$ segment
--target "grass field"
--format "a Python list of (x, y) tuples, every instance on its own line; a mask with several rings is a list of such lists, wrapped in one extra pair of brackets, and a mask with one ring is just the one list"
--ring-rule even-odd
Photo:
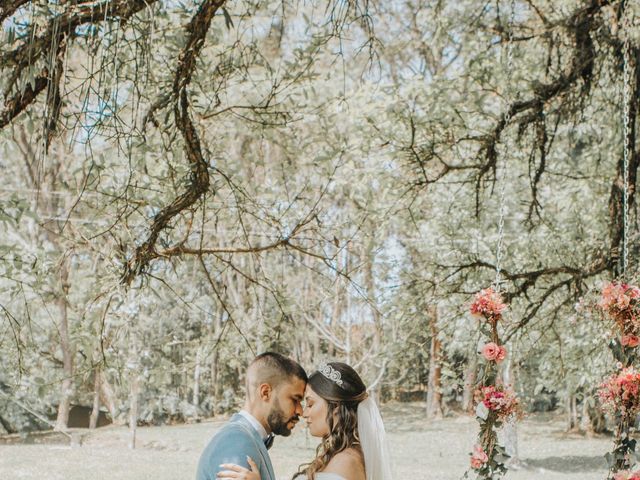
[[(125, 427), (108, 427), (99, 429), (85, 437), (82, 446), (73, 447), (57, 444), (0, 446), (0, 480), (36, 479), (41, 480), (158, 480), (193, 479), (200, 454), (208, 440), (223, 423), (225, 419), (214, 419), (196, 424), (159, 427), (145, 427), (138, 430), (137, 447), (134, 451), (127, 448), (128, 432)], [(474, 442), (477, 423), (471, 418), (462, 416), (427, 422), (420, 404), (387, 405), (383, 410), (394, 462), (395, 480), (406, 479), (449, 480), (460, 479), (468, 465), (469, 451)], [(564, 433), (562, 422), (557, 417), (541, 416), (530, 416), (518, 426), (519, 453), (526, 467), (508, 472), (506, 479), (600, 480), (606, 477), (606, 467), (603, 456), (611, 447), (611, 439), (604, 437), (590, 438)], [(278, 439), (270, 451), (278, 479), (290, 479), (298, 466), (312, 458), (317, 440), (309, 436), (304, 428), (299, 426), (291, 437)]]

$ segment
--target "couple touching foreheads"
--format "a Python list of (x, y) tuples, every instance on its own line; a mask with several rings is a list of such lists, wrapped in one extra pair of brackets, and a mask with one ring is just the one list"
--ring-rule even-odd
[(323, 363), (309, 377), (298, 363), (278, 353), (266, 352), (256, 357), (249, 366), (246, 375), (246, 398), (243, 410), (233, 416), (212, 439), (202, 454), (198, 467), (197, 480), (235, 479), (248, 480), (276, 480), (268, 451), (275, 435), (288, 436), (301, 416), (305, 419), (311, 435), (322, 438), (314, 459), (300, 467), (294, 478), (300, 480), (391, 480), (390, 458), (387, 450), (384, 427), (377, 406), (359, 375), (348, 364), (337, 362)]

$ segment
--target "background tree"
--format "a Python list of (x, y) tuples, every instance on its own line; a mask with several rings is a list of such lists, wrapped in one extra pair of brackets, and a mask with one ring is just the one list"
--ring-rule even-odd
[[(579, 417), (610, 358), (594, 322), (573, 310), (577, 299), (599, 281), (617, 275), (621, 239), (622, 127), (620, 99), (623, 38), (630, 36), (633, 70), (629, 106), (631, 257), (637, 253), (637, 215), (635, 209), (639, 12), (634, 2), (518, 0), (510, 22), (510, 2), (327, 2), (319, 6), (290, 2), (145, 2), (103, 1), (52, 3), (41, 1), (0, 2), (0, 110), (1, 166), (8, 181), (1, 191), (0, 216), (6, 231), (0, 241), (3, 324), (0, 334), (1, 392), (34, 411), (57, 416), (62, 429), (66, 402), (105, 406), (116, 419), (125, 422), (137, 402), (137, 421), (176, 420), (235, 409), (245, 364), (254, 353), (268, 349), (286, 350), (310, 368), (325, 356), (349, 359), (383, 398), (424, 397), (438, 344), (442, 411), (469, 406), (478, 334), (465, 312), (471, 294), (492, 281), (502, 172), (505, 186), (504, 286), (511, 308), (508, 340), (519, 393), (536, 405), (567, 405), (567, 415)], [(13, 431), (42, 423), (17, 406), (1, 423)], [(512, 70), (506, 71), (504, 54), (509, 37), (513, 46)]]

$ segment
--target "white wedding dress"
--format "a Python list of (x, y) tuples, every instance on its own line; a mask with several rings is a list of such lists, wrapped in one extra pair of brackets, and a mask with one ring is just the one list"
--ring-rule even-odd
[[(317, 472), (315, 475), (315, 479), (318, 480), (346, 480), (345, 478), (339, 475), (332, 473)], [(307, 479), (306, 475), (305, 477), (299, 477), (302, 478)]]
[[(360, 442), (364, 457), (364, 464), (367, 480), (392, 480), (391, 463), (386, 442), (386, 436), (383, 422), (378, 408), (372, 396), (370, 396), (359, 403), (357, 411), (358, 425), (358, 430), (360, 438)], [(315, 476), (315, 480), (347, 480), (343, 477), (334, 473), (317, 472)], [(307, 476), (298, 478), (308, 480)]]

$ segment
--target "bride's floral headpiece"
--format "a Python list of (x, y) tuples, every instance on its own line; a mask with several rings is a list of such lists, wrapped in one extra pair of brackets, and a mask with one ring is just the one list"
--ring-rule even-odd
[(337, 384), (338, 386), (343, 387), (343, 383), (340, 372), (339, 372), (330, 365), (325, 362), (323, 362), (318, 366), (318, 370), (323, 376)]

